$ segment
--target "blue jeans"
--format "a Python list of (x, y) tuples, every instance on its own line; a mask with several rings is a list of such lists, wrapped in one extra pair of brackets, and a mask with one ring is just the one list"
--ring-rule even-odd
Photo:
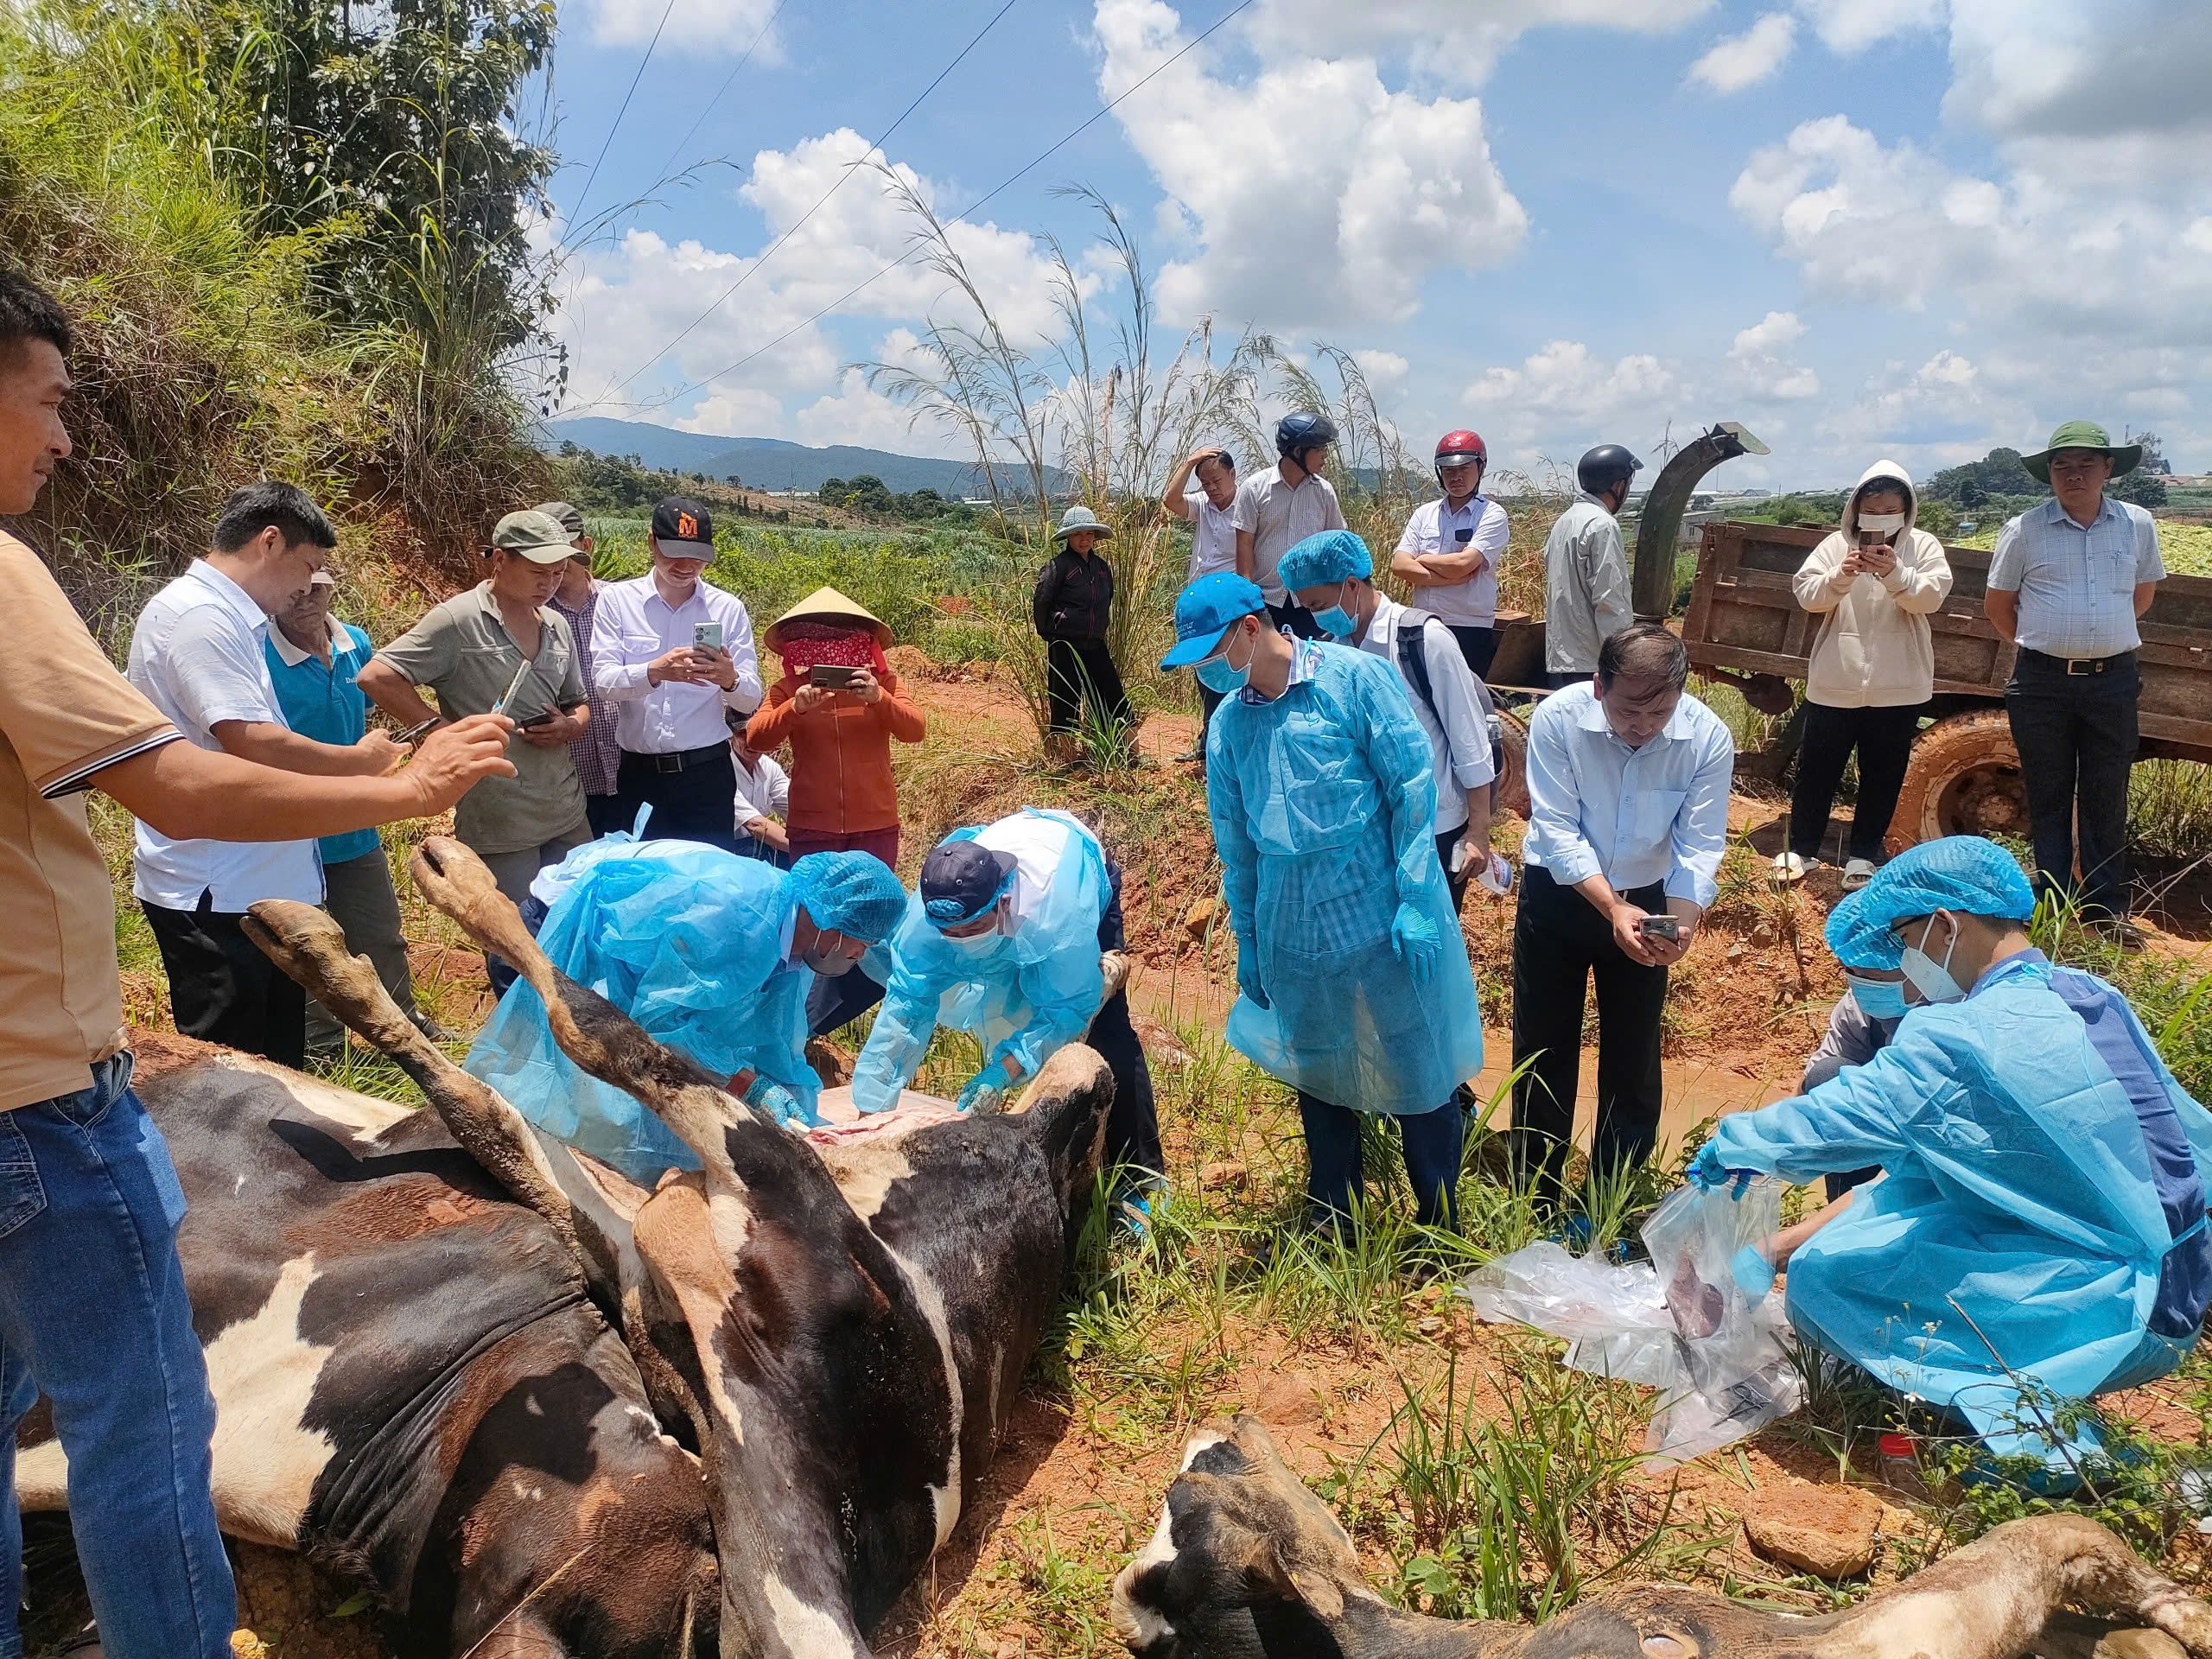
[[(1349, 1218), (1353, 1196), (1363, 1185), (1360, 1113), (1300, 1091), (1297, 1100), (1309, 1158), (1306, 1223), (1314, 1229), (1344, 1225)], [(1416, 1201), (1416, 1218), (1422, 1225), (1457, 1230), (1456, 1195), (1464, 1141), (1464, 1120), (1459, 1101), (1454, 1097), (1429, 1113), (1398, 1116), (1405, 1166)]]
[(174, 1238), (187, 1205), (164, 1141), (129, 1085), (132, 1062), (126, 1052), (92, 1068), (89, 1089), (0, 1114), (0, 1659), (21, 1659), (22, 1536), (15, 1487), (16, 1426), (43, 1391), (67, 1463), (72, 1527), (100, 1637), (108, 1659), (227, 1659), (235, 1614), (234, 1586), (211, 1497), (211, 1443), (216, 1413)]

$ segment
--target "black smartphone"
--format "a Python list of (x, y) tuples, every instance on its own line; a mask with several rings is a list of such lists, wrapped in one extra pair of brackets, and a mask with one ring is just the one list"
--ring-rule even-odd
[(538, 727), (550, 723), (554, 717), (553, 712), (549, 710), (538, 714), (531, 718), (519, 722), (520, 727), (526, 729)]
[(1670, 915), (1646, 915), (1638, 923), (1638, 931), (1647, 938), (1662, 938), (1671, 942), (1678, 941), (1680, 935), (1680, 919)]
[(852, 684), (856, 671), (849, 666), (816, 664), (810, 671), (810, 683), (814, 686), (830, 689), (848, 689)]

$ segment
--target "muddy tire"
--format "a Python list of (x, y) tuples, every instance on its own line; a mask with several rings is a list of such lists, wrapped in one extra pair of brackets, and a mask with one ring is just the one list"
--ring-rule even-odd
[(1494, 810), (1511, 813), (1526, 821), (1531, 810), (1526, 772), (1527, 725), (1513, 710), (1498, 710), (1501, 735), (1497, 790)]
[(1892, 855), (1920, 842), (1955, 835), (2008, 836), (2024, 839), (2030, 831), (2024, 776), (2006, 715), (2002, 709), (1981, 709), (1942, 720), (1920, 735), (1914, 744), (1896, 812), (1885, 838)]

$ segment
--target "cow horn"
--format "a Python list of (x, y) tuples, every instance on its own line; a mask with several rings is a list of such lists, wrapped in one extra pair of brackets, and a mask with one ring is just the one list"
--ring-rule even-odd
[(455, 1065), (397, 1008), (367, 958), (347, 953), (341, 928), (327, 912), (302, 902), (270, 899), (251, 905), (240, 927), (262, 951), (373, 1048), (393, 1059), (416, 1082), (460, 1146), (512, 1196), (545, 1218), (571, 1251), (578, 1251), (576, 1216), (538, 1141), (520, 1113), (490, 1087)]
[(490, 872), (472, 851), (451, 837), (427, 837), (412, 855), (410, 868), (419, 892), (480, 945), (503, 957), (541, 996), (556, 1044), (580, 1070), (634, 1097), (658, 1116), (710, 1173), (736, 1181), (724, 1134), (733, 1124), (752, 1122), (753, 1116), (694, 1061), (655, 1040), (612, 1003), (556, 970), (524, 925), (514, 904), (499, 891)]

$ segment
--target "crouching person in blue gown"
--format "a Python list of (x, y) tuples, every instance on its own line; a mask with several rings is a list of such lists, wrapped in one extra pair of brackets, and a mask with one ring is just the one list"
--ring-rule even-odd
[(1269, 626), (1260, 588), (1227, 571), (1199, 578), (1178, 598), (1178, 642), (1161, 666), (1194, 665), (1202, 683), (1224, 694), (1205, 734), (1208, 803), (1237, 950), (1238, 996), (1226, 1026), (1230, 1044), (1296, 1091), (1309, 1156), (1306, 1223), (1316, 1229), (1342, 1227), (1362, 1183), (1360, 1113), (1396, 1116), (1421, 1222), (1454, 1226), (1463, 1128), (1454, 1090), (1482, 1066), (1482, 1036), (1471, 969), (1433, 835), (1434, 791), (1428, 743), (1394, 666), (1354, 648), (1296, 639)]
[[(787, 1128), (816, 1124), (819, 1080), (804, 1058), (806, 995), (816, 977), (848, 972), (866, 949), (887, 938), (906, 912), (906, 895), (891, 869), (869, 854), (849, 852), (809, 855), (782, 872), (768, 863), (691, 842), (604, 839), (569, 855), (549, 885), (558, 889), (537, 938), (552, 965), (623, 1010), (648, 1033), (698, 1063), (747, 1104)], [(537, 1126), (651, 1187), (670, 1167), (697, 1168), (697, 1159), (636, 1099), (582, 1072), (554, 1043), (542, 999), (519, 979), (506, 992), (465, 1061), (466, 1069), (496, 1089)]]
[(1995, 1456), (2036, 1455), (2063, 1477), (2094, 1442), (2084, 1429), (2069, 1432), (2051, 1404), (2134, 1386), (2171, 1371), (2193, 1348), (2212, 1292), (2212, 1244), (2205, 1231), (2205, 1173), (2212, 1158), (2212, 1117), (2180, 1088), (2121, 994), (2095, 976), (2055, 965), (2029, 942), (2033, 893), (2011, 855), (1980, 837), (1954, 837), (1919, 845), (1892, 861), (1831, 917), (1831, 938), (1841, 959), (1903, 969), (1909, 1007), (1889, 1046), (1796, 1098), (1724, 1119), (1692, 1166), (1692, 1179), (1713, 1187), (1745, 1171), (1796, 1180), (1874, 1165), (1882, 1178), (1854, 1190), (1787, 1259), (1787, 1312), (1802, 1336), (1898, 1390), (1964, 1418)]

